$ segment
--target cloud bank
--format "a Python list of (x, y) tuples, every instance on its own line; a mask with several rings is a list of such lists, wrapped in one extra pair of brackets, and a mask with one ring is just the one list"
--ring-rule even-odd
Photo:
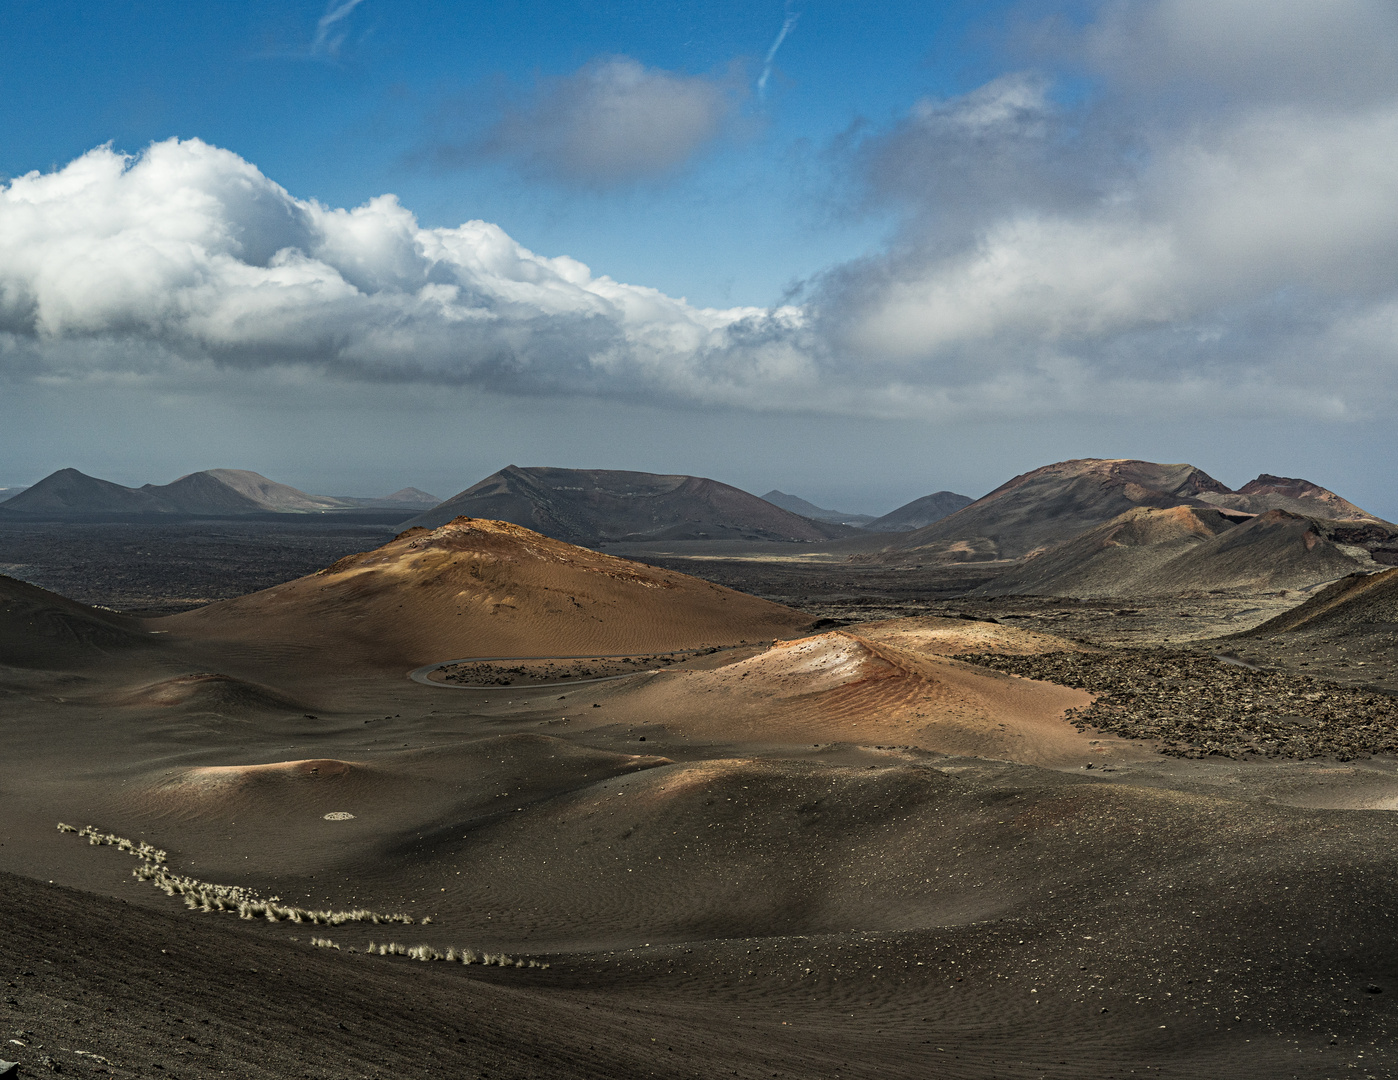
[[(135, 158), (99, 147), (54, 173), (25, 175), (0, 188), (0, 364), (10, 378), (95, 378), (135, 372), (153, 380), (200, 372), (308, 371), (343, 380), (449, 383), (514, 394), (588, 394), (675, 404), (932, 419), (1193, 414), (1359, 419), (1389, 414), (1398, 402), (1398, 68), (1398, 18), (1389, 4), (1334, 0), (1319, 19), (1312, 3), (1163, 0), (1107, 6), (1081, 31), (1045, 33), (1052, 49), (1039, 70), (1007, 73), (960, 98), (925, 100), (851, 149), (867, 204), (893, 212), (898, 222), (882, 252), (819, 272), (789, 306), (701, 309), (643, 286), (618, 283), (569, 258), (534, 255), (490, 223), (425, 230), (391, 194), (345, 210), (294, 197), (235, 154), (195, 141), (157, 143)], [(497, 131), (502, 154), (597, 184), (676, 165), (718, 129), (725, 108), (714, 85), (611, 60), (545, 89), (514, 126)], [(1063, 103), (1052, 72), (1076, 65), (1093, 92)]]
[(453, 229), (425, 229), (389, 194), (349, 211), (295, 198), (237, 155), (196, 140), (170, 140), (133, 158), (99, 147), (55, 173), (23, 175), (0, 189), (0, 353), (9, 371), (75, 377), (138, 367), (147, 372), (205, 363), (237, 370), (303, 365), (345, 379), (472, 383), (515, 393), (604, 392), (721, 399), (755, 371), (779, 377), (786, 338), (800, 326), (797, 310), (699, 309), (649, 288), (620, 284), (567, 257), (545, 258), (524, 249), (495, 225), (473, 220)]

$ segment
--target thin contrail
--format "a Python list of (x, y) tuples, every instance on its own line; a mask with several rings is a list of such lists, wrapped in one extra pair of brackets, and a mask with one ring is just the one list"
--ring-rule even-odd
[(772, 71), (774, 58), (785, 39), (800, 18), (799, 13), (792, 12), (789, 2), (787, 8), (787, 13), (781, 28), (766, 56), (763, 70), (757, 82), (758, 95), (760, 99), (765, 99), (766, 86)]
[(333, 53), (337, 51), (339, 40), (329, 42), (329, 32), (334, 25), (347, 17), (363, 0), (341, 0), (337, 3), (332, 0), (326, 12), (318, 22), (316, 34), (310, 50), (313, 54), (324, 51)]

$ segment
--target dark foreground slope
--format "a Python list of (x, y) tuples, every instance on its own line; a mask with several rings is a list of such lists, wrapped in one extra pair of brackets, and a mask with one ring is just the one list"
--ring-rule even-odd
[(405, 524), (433, 528), (459, 516), (504, 520), (558, 539), (587, 546), (616, 541), (722, 539), (813, 541), (858, 535), (858, 529), (836, 523), (815, 521), (790, 512), (746, 492), (706, 478), (622, 471), (516, 467), (510, 465)]
[(18, 580), (0, 575), (0, 665), (17, 667), (62, 668), (119, 659), (133, 649), (142, 650), (151, 646), (149, 635), (138, 620), (87, 606)]
[(1391, 632), (1398, 629), (1398, 568), (1374, 574), (1354, 574), (1334, 583), (1300, 606), (1257, 627), (1248, 636), (1266, 636), (1285, 632), (1334, 633)]
[[(472, 641), (545, 645), (624, 638), (636, 649), (736, 604), (672, 574), (571, 548), (511, 525), (467, 523), (401, 540), (211, 620), (206, 635), (165, 619), (138, 660), (103, 667), (77, 652), (67, 670), (0, 667), (0, 873), (0, 1002), (9, 1055), (35, 1075), (133, 1077), (449, 1077), (1032, 1078), (1390, 1076), (1398, 1012), (1398, 866), (1391, 812), (1282, 806), (1286, 793), (1365, 795), (1369, 806), (1398, 806), (1398, 785), (1384, 764), (1179, 762), (1096, 731), (1077, 732), (1061, 712), (1087, 695), (948, 658), (971, 641), (1040, 654), (1083, 647), (989, 623), (883, 624), (878, 641), (843, 632), (716, 653), (608, 682), (454, 689), (406, 679), (404, 645), (448, 652)], [(132, 856), (54, 828), (65, 820), (163, 847), (169, 873), (253, 890), (299, 908), (405, 913), (412, 923), (315, 925), (194, 909), (132, 874)], [(467, 948), (550, 965), (506, 968), (369, 955), (370, 942)], [(747, 598), (756, 625), (781, 626), (796, 613)]]
[(1398, 568), (1376, 573), (1351, 575), (1324, 588), (1308, 601), (1231, 640), (1264, 663), (1277, 662), (1288, 666), (1325, 667), (1345, 681), (1394, 693), (1395, 660), (1398, 656)]
[[(946, 759), (942, 768), (725, 761), (696, 787), (683, 767), (642, 772), (662, 801), (631, 785), (555, 799), (526, 798), (526, 812), (465, 826), (468, 844), (433, 835), (412, 852), (379, 851), (412, 881), (436, 866), (416, 898), (428, 903), (438, 880), (488, 896), (477, 920), (445, 913), (429, 927), (320, 929), (189, 911), (127, 875), (127, 857), (109, 848), (76, 848), (101, 896), (6, 876), (0, 896), (5, 1021), (22, 1043), (5, 1051), (40, 1076), (50, 1058), (68, 1075), (298, 1077), (796, 1077), (1109, 1078), (1136, 1072), (1178, 1078), (1392, 1076), (1391, 1036), (1398, 1021), (1398, 953), (1389, 930), (1398, 912), (1398, 875), (1379, 815), (1258, 807)], [(363, 955), (368, 938), (494, 945), (549, 962), (549, 969), (494, 969)], [(340, 863), (312, 888), (374, 894), (392, 867)], [(535, 941), (596, 921), (591, 948)], [(310, 946), (315, 934), (334, 938), (339, 952)]]

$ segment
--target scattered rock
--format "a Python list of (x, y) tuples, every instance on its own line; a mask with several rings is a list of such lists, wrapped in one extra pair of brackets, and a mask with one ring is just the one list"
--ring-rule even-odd
[(1250, 754), (1298, 759), (1333, 756), (1345, 761), (1359, 756), (1398, 753), (1398, 698), (1344, 686), (1314, 677), (1228, 665), (1207, 654), (1161, 650), (1115, 650), (1101, 653), (1063, 652), (1034, 655), (966, 654), (960, 660), (1097, 694), (1093, 704), (1066, 714), (1082, 730), (1089, 727), (1131, 738), (1160, 741), (1162, 753), (1189, 758), (1217, 755), (1237, 758)]

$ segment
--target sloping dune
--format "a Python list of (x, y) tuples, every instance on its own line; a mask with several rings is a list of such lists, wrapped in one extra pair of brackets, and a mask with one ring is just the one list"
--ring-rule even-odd
[(591, 654), (681, 649), (792, 636), (811, 624), (808, 615), (691, 577), (575, 547), (509, 523), (461, 518), (432, 531), (414, 528), (377, 550), (341, 560), (324, 571), (271, 589), (157, 621), (175, 637), (240, 642), (264, 651), (289, 650), (306, 659), (399, 668), (470, 656)]
[(141, 686), (109, 698), (111, 704), (130, 708), (181, 708), (234, 715), (268, 712), (302, 712), (306, 706), (271, 688), (217, 673), (198, 673), (177, 676)]
[(924, 750), (1050, 765), (1078, 762), (1107, 753), (1145, 755), (1143, 748), (1081, 734), (1063, 717), (1066, 709), (1088, 705), (1091, 695), (1056, 685), (1012, 677), (942, 657), (912, 652), (839, 631), (780, 643), (755, 656), (714, 670), (670, 671), (618, 692), (610, 706), (637, 720), (658, 720), (688, 736), (803, 745), (839, 742), (916, 747)]
[(182, 817), (197, 817), (243, 810), (278, 815), (300, 810), (317, 815), (342, 810), (348, 805), (358, 806), (367, 800), (388, 798), (407, 785), (399, 778), (383, 770), (363, 763), (336, 759), (306, 759), (259, 764), (197, 767), (168, 774), (149, 786), (136, 800), (142, 809)]

